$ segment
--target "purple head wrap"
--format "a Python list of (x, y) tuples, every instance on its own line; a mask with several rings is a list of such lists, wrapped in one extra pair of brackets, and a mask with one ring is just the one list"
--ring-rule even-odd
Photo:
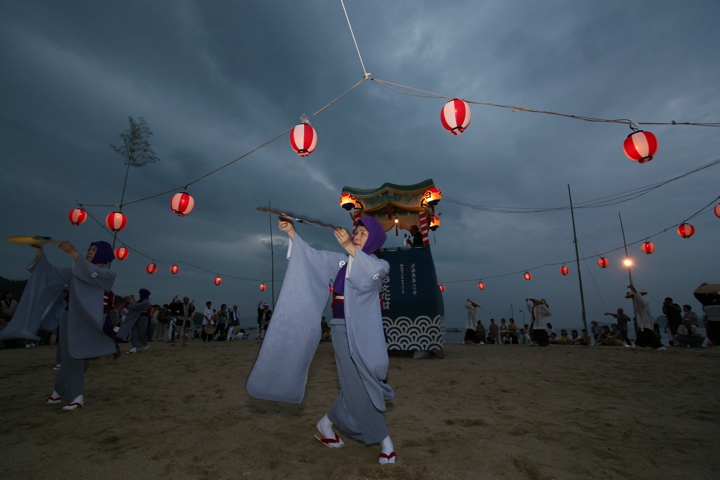
[[(371, 216), (366, 216), (356, 220), (355, 227), (362, 225), (368, 230), (368, 238), (362, 249), (363, 252), (369, 255), (374, 253), (377, 250), (382, 247), (386, 239), (386, 234), (384, 230), (377, 220)], [(347, 264), (341, 267), (337, 275), (333, 284), (333, 292), (340, 295), (344, 294), (344, 285), (347, 268)]]
[(108, 242), (102, 241), (91, 242), (91, 245), (95, 245), (97, 247), (97, 251), (91, 261), (91, 263), (98, 265), (110, 263), (115, 257), (111, 246)]
[(150, 291), (144, 288), (142, 288), (139, 290), (139, 294), (141, 299), (150, 297), (151, 293)]

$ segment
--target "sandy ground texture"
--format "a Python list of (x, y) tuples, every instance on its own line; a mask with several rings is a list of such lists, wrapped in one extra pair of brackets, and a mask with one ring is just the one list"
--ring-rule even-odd
[(150, 352), (95, 360), (86, 374), (85, 409), (63, 413), (60, 406), (43, 405), (52, 389), (54, 346), (0, 351), (0, 377), (2, 408), (0, 427), (0, 479), (259, 479), (455, 479), (720, 479), (720, 387), (717, 380), (720, 349), (670, 349), (665, 352), (607, 347), (552, 346), (548, 347), (447, 345), (444, 359), (415, 360), (405, 355), (391, 355), (389, 380), (398, 393), (385, 413), (398, 456), (396, 465), (377, 465), (378, 447), (347, 440), (344, 449), (329, 449), (313, 438), (316, 421), (324, 415), (339, 391), (331, 344), (320, 344), (311, 368), (305, 399), (300, 406), (250, 399), (243, 387), (260, 345), (255, 341), (204, 343), (196, 340), (183, 347), (153, 342)]

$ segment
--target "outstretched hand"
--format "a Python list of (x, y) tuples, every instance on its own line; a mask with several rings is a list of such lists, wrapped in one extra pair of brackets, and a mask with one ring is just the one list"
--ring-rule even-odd
[(289, 220), (283, 219), (282, 216), (279, 220), (279, 226), (280, 230), (285, 231), (289, 236), (291, 240), (294, 240), (295, 232), (294, 226), (292, 222)]
[(335, 236), (339, 243), (350, 255), (354, 257), (356, 248), (352, 241), (352, 238), (350, 234), (346, 229), (340, 228), (336, 228), (334, 231)]
[(77, 259), (79, 255), (78, 251), (77, 251), (73, 245), (66, 241), (62, 241), (58, 246), (59, 249), (64, 252), (70, 255), (73, 259)]

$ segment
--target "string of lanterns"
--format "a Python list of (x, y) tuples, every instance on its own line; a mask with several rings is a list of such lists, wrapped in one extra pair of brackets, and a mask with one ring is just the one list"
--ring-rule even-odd
[[(629, 121), (632, 133), (628, 135), (623, 144), (623, 151), (629, 159), (642, 164), (651, 161), (658, 149), (658, 141), (654, 134), (638, 129), (635, 122)], [(459, 135), (467, 130), (472, 118), (472, 112), (467, 101), (453, 98), (443, 106), (440, 113), (441, 125), (453, 135)], [(317, 133), (307, 120), (303, 121), (290, 130), (289, 140), (292, 148), (300, 157), (306, 157), (316, 149), (318, 137)], [(170, 208), (176, 215), (183, 217), (192, 212), (195, 202), (192, 196), (185, 192), (174, 194), (170, 202)], [(122, 214), (122, 204), (119, 210), (108, 214), (105, 222), (110, 230), (117, 233), (127, 227), (127, 216)], [(85, 222), (88, 215), (84, 208), (75, 208), (69, 212), (68, 217), (71, 224), (77, 226)], [(684, 238), (690, 238), (695, 232), (694, 226), (684, 222), (678, 228), (677, 233)], [(440, 218), (432, 216), (429, 222), (429, 229), (436, 230), (440, 225)], [(146, 269), (150, 275), (158, 268), (155, 264), (149, 264)], [(127, 258), (128, 252), (126, 248), (117, 258), (121, 260)], [(222, 282), (222, 277), (216, 277), (214, 281), (217, 286)], [(720, 204), (714, 210), (716, 216), (720, 217)], [(170, 271), (174, 274), (180, 269), (174, 264)], [(526, 281), (533, 277), (529, 272), (525, 272)], [(715, 124), (692, 124), (702, 126), (719, 126)], [(317, 115), (335, 101), (333, 101), (314, 115)], [(597, 261), (604, 269), (607, 265), (602, 266), (601, 259)], [(350, 89), (362, 83), (365, 78)], [(526, 109), (513, 109), (517, 110), (530, 111)], [(671, 124), (678, 125), (677, 121)]]

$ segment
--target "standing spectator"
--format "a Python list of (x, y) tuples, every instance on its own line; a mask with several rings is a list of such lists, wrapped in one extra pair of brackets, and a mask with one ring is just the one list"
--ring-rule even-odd
[(164, 341), (168, 336), (168, 329), (170, 325), (172, 312), (171, 314), (168, 304), (164, 304), (158, 311), (157, 317), (157, 329), (155, 332), (154, 339), (158, 341)]
[[(678, 328), (682, 322), (682, 309), (678, 304), (674, 303), (672, 297), (666, 297), (663, 304), (662, 310), (667, 319), (667, 322), (665, 332), (670, 331), (670, 338), (673, 339), (677, 332)], [(670, 344), (673, 345), (673, 340), (670, 339)]]
[(480, 345), (484, 345), (487, 341), (486, 334), (486, 330), (483, 324), (482, 325), (482, 321), (478, 320), (476, 330), (476, 332), (478, 336), (479, 343)]
[(270, 310), (267, 303), (259, 302), (258, 307), (258, 316), (257, 320), (258, 326), (258, 330), (256, 339), (261, 340), (263, 339), (266, 330), (268, 326), (272, 316), (272, 310)]
[(508, 326), (506, 322), (505, 318), (501, 318), (499, 328), (500, 341), (498, 343), (502, 344), (506, 343), (505, 339), (508, 335)]
[(499, 330), (498, 326), (495, 322), (494, 318), (490, 318), (490, 324), (488, 328), (490, 332), (487, 343), (489, 344), (493, 344), (498, 343), (499, 337)]
[(478, 336), (476, 331), (477, 325), (477, 310), (481, 306), (468, 298), (465, 305), (467, 312), (466, 331), (464, 339), (464, 344), (478, 344), (479, 342)]
[(212, 301), (207, 301), (203, 316), (202, 324), (201, 337), (203, 342), (212, 341), (212, 336), (214, 332), (215, 318), (215, 311), (212, 307)]
[(703, 322), (705, 326), (709, 342), (716, 348), (720, 348), (720, 284), (709, 284), (705, 282), (700, 285), (693, 293), (696, 298), (703, 306), (704, 316)]
[(226, 334), (226, 330), (228, 323), (229, 314), (226, 304), (222, 304), (220, 310), (216, 315), (216, 322), (217, 324), (215, 340), (220, 341), (225, 340)]
[(631, 342), (628, 337), (628, 323), (631, 319), (625, 314), (623, 308), (618, 308), (616, 314), (611, 313), (607, 312), (603, 315), (615, 317), (618, 329), (621, 333), (622, 341), (628, 345), (631, 345)]
[(508, 332), (511, 340), (512, 345), (513, 344), (518, 344), (518, 326), (515, 322), (513, 318), (509, 318)]
[(191, 301), (188, 296), (184, 296), (182, 303), (177, 300), (178, 296), (176, 295), (173, 299), (170, 305), (170, 310), (175, 316), (175, 326), (174, 324), (171, 340), (171, 345), (175, 345), (176, 338), (182, 336), (183, 340), (182, 345), (186, 346), (189, 333), (192, 327), (192, 316), (195, 310), (194, 300)]
[(229, 321), (227, 337), (227, 340), (230, 341), (234, 340), (240, 329), (240, 317), (237, 304), (233, 306), (228, 315)]
[(597, 341), (598, 337), (601, 332), (601, 329), (598, 323), (598, 322), (593, 320), (592, 322), (591, 320), (591, 330), (593, 341), (593, 343), (597, 343)]

